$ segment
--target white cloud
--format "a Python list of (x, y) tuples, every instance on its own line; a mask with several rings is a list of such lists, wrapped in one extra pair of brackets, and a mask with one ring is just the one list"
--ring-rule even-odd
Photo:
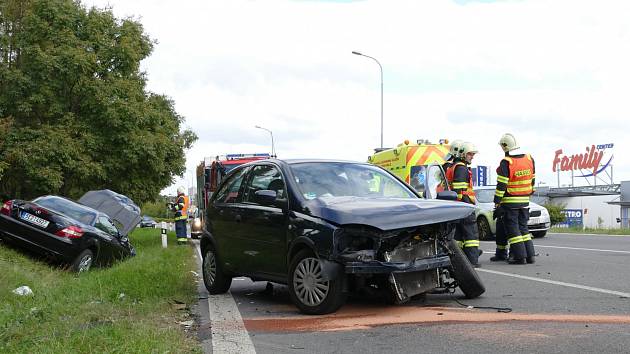
[[(202, 157), (228, 153), (270, 151), (269, 134), (253, 127), (257, 124), (273, 130), (278, 157), (316, 157), (364, 160), (380, 142), (380, 92), (378, 67), (372, 60), (349, 54), (353, 49), (376, 57), (384, 68), (384, 145), (392, 146), (406, 139), (460, 138), (473, 141), (481, 148), (476, 163), (495, 166), (502, 155), (496, 143), (503, 132), (514, 132), (524, 149), (536, 157), (538, 177), (552, 186), (557, 180), (551, 169), (555, 149), (563, 148), (566, 153), (579, 153), (592, 144), (615, 143), (615, 181), (630, 179), (630, 157), (622, 153), (629, 149), (624, 127), (630, 111), (627, 95), (630, 78), (630, 24), (627, 20), (630, 4), (626, 1), (524, 1), (470, 2), (463, 6), (453, 1), (367, 1), (344, 3), (307, 1), (220, 1), (90, 0), (83, 3), (101, 7), (109, 3), (117, 16), (133, 16), (141, 21), (150, 37), (158, 41), (153, 54), (142, 64), (149, 76), (149, 89), (173, 97), (177, 111), (186, 118), (186, 125), (198, 133), (200, 140), (188, 153), (187, 167), (190, 175)], [(565, 175), (561, 183), (569, 183), (570, 175)]]

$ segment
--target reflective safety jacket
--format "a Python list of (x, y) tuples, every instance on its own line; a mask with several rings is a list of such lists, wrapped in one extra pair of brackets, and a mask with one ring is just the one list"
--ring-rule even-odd
[(175, 206), (175, 220), (186, 220), (188, 217), (187, 213), (188, 211), (189, 203), (189, 199), (187, 196), (183, 195), (179, 195)]
[(476, 196), (473, 189), (472, 170), (466, 166), (468, 165), (461, 161), (457, 161), (449, 167), (446, 173), (446, 177), (453, 190), (457, 193), (457, 200), (472, 204), (475, 204)]
[(528, 154), (509, 156), (504, 157), (497, 169), (497, 185), (494, 198), (495, 204), (501, 204), (513, 208), (529, 207), (529, 197), (533, 192), (533, 187), (535, 183), (535, 164), (533, 158)]

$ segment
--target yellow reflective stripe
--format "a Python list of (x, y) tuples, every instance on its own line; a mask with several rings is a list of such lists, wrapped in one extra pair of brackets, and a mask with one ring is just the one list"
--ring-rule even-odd
[(463, 195), (460, 193), (457, 194), (457, 199), (460, 200), (463, 198)]
[(179, 216), (174, 219), (176, 220), (183, 220), (187, 219), (187, 216), (185, 215), (181, 215), (183, 216)]
[(464, 246), (464, 242), (462, 241), (456, 241), (458, 246), (461, 248), (465, 247)]
[(514, 181), (510, 181), (508, 184), (508, 186), (529, 185), (527, 184), (531, 185), (532, 181), (532, 179), (528, 179), (526, 180)]
[(528, 203), (529, 201), (529, 197), (527, 196), (523, 197), (507, 196), (509, 197), (505, 197), (500, 201), (503, 203)]
[(530, 241), (532, 238), (531, 234), (528, 233), (528, 234), (521, 236), (523, 241), (523, 242), (528, 241)]
[(468, 183), (466, 182), (453, 182), (453, 188), (456, 189), (466, 189), (468, 187)]
[(479, 247), (480, 243), (478, 240), (466, 240), (464, 243), (464, 247)]
[(516, 236), (509, 239), (508, 240), (508, 244), (511, 245), (517, 243), (523, 242), (522, 236)]
[(512, 165), (513, 161), (511, 157), (504, 157), (503, 159), (509, 162), (510, 165), (511, 163)]
[(500, 250), (505, 250), (507, 249), (507, 245), (497, 245), (496, 248)]
[(505, 192), (505, 191), (496, 190), (495, 192), (495, 196), (502, 197), (504, 196)]
[(534, 189), (530, 186), (528, 187), (512, 188), (508, 186), (507, 191), (508, 193), (513, 194), (519, 192), (526, 192), (531, 191)]
[(177, 240), (178, 242), (187, 241), (187, 238), (177, 238)]
[(509, 178), (504, 176), (499, 176), (501, 175), (497, 176), (497, 181), (501, 183), (507, 183), (509, 180)]

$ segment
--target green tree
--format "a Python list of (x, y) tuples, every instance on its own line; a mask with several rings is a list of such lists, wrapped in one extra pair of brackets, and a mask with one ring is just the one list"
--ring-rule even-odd
[(146, 74), (140, 70), (140, 62), (151, 54), (153, 43), (143, 32), (141, 24), (131, 19), (116, 19), (110, 10), (86, 9), (77, 0), (0, 0), (0, 193), (15, 197), (28, 198), (47, 193), (78, 197), (88, 190), (108, 188), (127, 195), (139, 203), (156, 199), (160, 191), (172, 183), (175, 177), (185, 172), (185, 151), (198, 139), (192, 130), (182, 128), (183, 117), (176, 113), (170, 98), (146, 91)]
[(549, 211), (551, 225), (555, 225), (559, 223), (564, 222), (566, 219), (566, 215), (561, 211), (566, 208), (566, 204), (557, 204), (550, 202), (547, 203), (543, 206)]

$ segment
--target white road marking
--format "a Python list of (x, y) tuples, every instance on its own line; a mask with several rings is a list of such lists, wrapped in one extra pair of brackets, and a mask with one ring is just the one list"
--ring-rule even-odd
[(612, 290), (604, 289), (582, 285), (563, 282), (545, 279), (539, 278), (520, 275), (516, 274), (497, 271), (486, 269), (477, 268), (476, 271), (479, 272), (484, 272), (494, 274), (507, 276), (521, 279), (534, 281), (551, 284), (591, 291), (607, 294), (614, 295), (626, 298), (630, 298), (630, 293), (626, 293)]
[[(213, 353), (256, 354), (255, 348), (245, 327), (240, 313), (236, 304), (230, 292), (224, 294), (214, 295), (208, 295), (208, 300), (209, 314), (211, 329)], [(201, 261), (202, 259), (199, 244), (194, 245), (199, 255)]]
[[(536, 249), (537, 248), (554, 248), (559, 249), (580, 250), (587, 251), (606, 252), (615, 253), (630, 254), (630, 251), (616, 250), (603, 249), (581, 248), (574, 247), (558, 246), (543, 245), (535, 244)], [(492, 241), (481, 241), (482, 243), (484, 242), (489, 243)], [(484, 253), (489, 251), (484, 250)], [(493, 250), (489, 252), (493, 252), (495, 250)]]

